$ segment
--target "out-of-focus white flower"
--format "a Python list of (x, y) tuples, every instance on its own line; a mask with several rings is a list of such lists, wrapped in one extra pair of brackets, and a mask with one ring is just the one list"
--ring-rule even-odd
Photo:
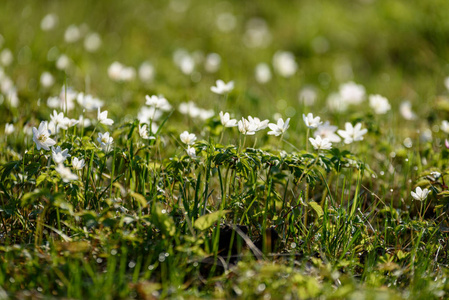
[(268, 46), (271, 42), (272, 38), (269, 28), (265, 20), (261, 18), (251, 18), (246, 24), (246, 30), (243, 36), (243, 41), (245, 45), (249, 48), (264, 48)]
[(92, 123), (90, 119), (88, 118), (84, 118), (83, 114), (82, 116), (81, 114), (78, 120), (78, 124), (80, 124), (80, 126), (86, 128), (90, 126), (91, 126)]
[(155, 74), (155, 70), (152, 64), (148, 62), (143, 62), (140, 66), (138, 70), (138, 75), (141, 81), (146, 83), (151, 82), (153, 81)]
[(100, 47), (102, 43), (102, 41), (100, 35), (97, 33), (91, 33), (87, 35), (84, 41), (84, 48), (89, 52), (96, 52)]
[(109, 66), (108, 71), (108, 75), (112, 80), (117, 81), (130, 81), (134, 79), (136, 74), (135, 69), (132, 67), (127, 67), (122, 64), (118, 62), (114, 62)]
[(338, 93), (331, 93), (327, 98), (327, 105), (330, 110), (334, 112), (345, 112), (348, 108), (348, 103), (342, 99), (341, 95)]
[(308, 138), (315, 150), (328, 150), (332, 148), (332, 145), (329, 139), (325, 138), (323, 139), (319, 136), (318, 135), (315, 139), (313, 138)]
[(341, 138), (335, 133), (339, 127), (331, 125), (329, 121), (327, 121), (323, 124), (319, 125), (317, 129), (314, 133), (315, 137), (319, 136), (324, 139), (328, 139), (331, 142), (336, 143), (341, 141)]
[(58, 22), (58, 16), (52, 13), (48, 14), (41, 20), (40, 26), (43, 31), (48, 31), (54, 29)]
[(443, 120), (441, 125), (440, 128), (443, 132), (448, 133), (449, 133), (449, 122), (447, 120)]
[(13, 133), (15, 130), (15, 128), (13, 124), (7, 123), (5, 125), (5, 135), (9, 135)]
[(308, 113), (307, 116), (304, 113), (303, 116), (303, 120), (306, 126), (310, 129), (316, 129), (322, 122), (320, 121), (320, 117), (314, 117), (312, 113)]
[(63, 129), (66, 130), (68, 127), (67, 120), (69, 120), (65, 118), (63, 112), (57, 113), (56, 109), (55, 111), (54, 109), (53, 114), (50, 115), (51, 121), (54, 125), (56, 128), (57, 126), (56, 131), (58, 131), (59, 129)]
[(187, 146), (186, 151), (189, 157), (193, 159), (194, 159), (198, 156), (196, 156), (196, 151), (194, 147), (190, 147), (190, 145), (188, 145), (188, 148)]
[(197, 139), (195, 135), (195, 134), (187, 132), (189, 131), (184, 131), (184, 132), (180, 134), (180, 138), (182, 142), (188, 145), (193, 145), (196, 140)]
[(115, 122), (113, 120), (108, 118), (108, 112), (107, 110), (102, 112), (101, 111), (99, 107), (98, 106), (98, 111), (97, 116), (98, 122), (100, 122), (102, 124), (110, 126)]
[(69, 157), (72, 155), (68, 154), (68, 149), (66, 149), (62, 150), (60, 146), (55, 147), (57, 148), (53, 147), (51, 148), (52, 152), (52, 157), (53, 161), (57, 164), (61, 164), (62, 163)]
[(219, 94), (225, 94), (231, 92), (234, 88), (234, 82), (232, 81), (226, 83), (222, 80), (217, 80), (216, 82), (216, 86), (211, 86), (210, 90), (214, 93)]
[(223, 113), (222, 110), (219, 114), (221, 123), (224, 127), (233, 127), (237, 126), (237, 121), (236, 119), (232, 119), (230, 118), (230, 114), (226, 112), (227, 113)]
[(375, 114), (384, 114), (388, 112), (391, 108), (391, 106), (386, 98), (380, 95), (370, 95), (369, 98), (370, 107), (374, 110)]
[(214, 116), (215, 114), (214, 110), (199, 109), (199, 113), (198, 117), (202, 120), (206, 120)]
[(98, 133), (98, 137), (97, 140), (102, 148), (106, 153), (110, 151), (111, 150), (111, 146), (113, 142), (113, 138), (111, 137), (110, 136), (109, 132), (107, 132), (103, 134), (102, 133)]
[(287, 78), (293, 76), (296, 72), (298, 67), (294, 57), (293, 53), (285, 51), (279, 51), (274, 54), (273, 59), (273, 66), (275, 71), (280, 75)]
[(424, 190), (420, 187), (418, 186), (415, 191), (411, 191), (411, 195), (415, 200), (420, 201), (424, 201), (427, 197), (430, 192), (431, 191), (426, 188)]
[(317, 98), (317, 94), (316, 90), (312, 87), (305, 87), (299, 91), (298, 96), (299, 101), (305, 105), (306, 106), (311, 106), (315, 103)]
[(13, 59), (13, 55), (10, 49), (4, 49), (0, 54), (0, 63), (4, 66), (8, 66), (12, 63)]
[(284, 122), (285, 121), (281, 118), (279, 118), (277, 122), (277, 124), (273, 123), (269, 123), (268, 126), (268, 127), (272, 130), (267, 133), (269, 135), (273, 135), (278, 136), (284, 134), (287, 129), (289, 128), (289, 124), (290, 118), (289, 118)]
[(172, 106), (171, 106), (166, 98), (160, 95), (161, 96), (155, 96), (157, 95), (150, 96), (146, 95), (146, 105), (151, 106), (157, 109), (159, 109), (165, 111), (170, 111), (172, 108)]
[(142, 124), (144, 125), (139, 126), (139, 136), (140, 134), (141, 138), (146, 139), (155, 139), (155, 137), (154, 136), (150, 136), (148, 130), (147, 124)]
[(56, 62), (56, 68), (60, 70), (67, 70), (69, 67), (71, 63), (71, 61), (69, 57), (67, 55), (63, 54), (59, 56)]
[(206, 59), (204, 65), (205, 70), (210, 73), (214, 73), (218, 71), (220, 67), (221, 63), (221, 58), (219, 54), (215, 53), (209, 53), (206, 57)]
[(79, 93), (77, 96), (77, 101), (81, 106), (90, 111), (95, 110), (102, 107), (104, 103), (103, 101), (97, 98), (96, 98), (89, 94), (86, 95), (82, 93)]
[(79, 28), (75, 25), (70, 25), (66, 30), (64, 36), (65, 41), (68, 43), (73, 43), (77, 41), (81, 38), (81, 32)]
[(399, 110), (403, 118), (407, 120), (413, 120), (417, 118), (416, 114), (412, 111), (412, 106), (410, 101), (403, 101), (400, 106)]
[(216, 24), (219, 30), (223, 32), (229, 32), (233, 30), (235, 28), (236, 24), (236, 18), (233, 14), (226, 12), (218, 15), (216, 19)]
[(354, 127), (351, 123), (347, 122), (345, 124), (345, 130), (339, 130), (337, 131), (339, 135), (343, 138), (346, 144), (350, 144), (355, 141), (359, 141), (363, 140), (363, 135), (367, 133), (368, 130), (365, 128), (366, 129), (361, 129), (362, 125), (361, 123), (357, 123)]
[(40, 80), (41, 85), (46, 88), (47, 88), (51, 87), (54, 83), (54, 77), (50, 74), (52, 73), (47, 72), (43, 72), (41, 75)]
[(184, 102), (180, 104), (178, 108), (181, 113), (187, 115), (188, 115), (193, 118), (198, 117), (200, 112), (198, 111), (200, 110), (196, 105), (194, 102), (190, 101), (188, 102)]
[(72, 165), (73, 169), (78, 170), (82, 170), (85, 165), (85, 160), (83, 159), (78, 159), (77, 157), (73, 157), (72, 160)]
[(444, 81), (444, 84), (447, 90), (448, 89), (449, 91), (449, 77), (446, 77)]
[(58, 164), (58, 165), (55, 169), (60, 175), (63, 181), (67, 183), (71, 181), (79, 179), (77, 175), (72, 173), (70, 169), (71, 168), (67, 168), (62, 164)]
[(354, 105), (359, 104), (365, 99), (365, 94), (366, 94), (364, 86), (362, 85), (357, 84), (353, 82), (348, 82), (341, 85), (340, 84), (339, 93), (340, 95), (342, 100), (348, 104)]
[(260, 63), (256, 66), (255, 71), (255, 78), (258, 83), (263, 84), (264, 84), (270, 81), (272, 77), (271, 71), (269, 65), (265, 63)]
[(37, 129), (35, 126), (32, 130), (33, 132), (33, 140), (36, 144), (37, 150), (43, 149), (47, 151), (51, 149), (49, 147), (53, 146), (57, 143), (52, 139), (50, 137), (51, 132), (48, 130), (48, 126), (47, 121), (42, 121)]
[(137, 117), (141, 124), (142, 123), (150, 123), (151, 120), (153, 125), (155, 121), (159, 120), (163, 113), (162, 111), (157, 109), (153, 107), (142, 106), (138, 113)]

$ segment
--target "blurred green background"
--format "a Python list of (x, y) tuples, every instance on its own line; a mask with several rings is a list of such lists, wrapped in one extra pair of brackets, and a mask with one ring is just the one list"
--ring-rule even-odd
[[(272, 118), (274, 111), (284, 115), (289, 106), (288, 116), (299, 118), (304, 109), (298, 100), (298, 91), (307, 86), (314, 86), (319, 98), (312, 110), (323, 114), (326, 96), (338, 90), (339, 84), (352, 80), (365, 86), (368, 94), (378, 93), (388, 97), (396, 109), (396, 102), (408, 99), (415, 104), (424, 103), (445, 91), (443, 80), (449, 73), (448, 57), (449, 37), (449, 2), (441, 0), (415, 1), (369, 0), (347, 1), (202, 1), (198, 0), (144, 1), (19, 1), (7, 0), (2, 2), (0, 12), (0, 32), (4, 40), (0, 49), (11, 49), (14, 61), (3, 69), (17, 85), (21, 102), (30, 103), (59, 94), (62, 85), (66, 82), (76, 90), (90, 93), (106, 101), (107, 107), (115, 117), (123, 117), (125, 111), (133, 115), (143, 103), (145, 94), (164, 94), (168, 100), (175, 104), (193, 99), (199, 106), (210, 109), (216, 108), (216, 97), (209, 89), (216, 79), (235, 80), (236, 88), (226, 108), (242, 115), (251, 114), (266, 118)], [(254, 78), (254, 69), (258, 63), (272, 64), (273, 55), (279, 50), (293, 52), (299, 70), (290, 78), (284, 78), (274, 73), (271, 81), (266, 84), (258, 84)], [(109, 67), (115, 60), (136, 70), (145, 60), (154, 66), (155, 76), (152, 81), (142, 82), (137, 79), (125, 82), (114, 82), (107, 76)], [(185, 49), (196, 61), (194, 74), (187, 75), (182, 73), (173, 61), (173, 54), (181, 48)], [(221, 66), (216, 73), (205, 72), (204, 59), (208, 53), (218, 53), (221, 58)], [(88, 36), (97, 33), (102, 43), (96, 51), (87, 51), (84, 45)], [(44, 89), (39, 83), (39, 78), (45, 69), (55, 77), (55, 85)], [(58, 70), (54, 63), (61, 54), (67, 54), (73, 65), (65, 71)], [(79, 39), (73, 42), (66, 42), (64, 36), (69, 25), (75, 25), (79, 31)], [(42, 30), (42, 19), (49, 14), (56, 16), (57, 21), (50, 30)], [(22, 112), (29, 113), (36, 108), (31, 104)]]

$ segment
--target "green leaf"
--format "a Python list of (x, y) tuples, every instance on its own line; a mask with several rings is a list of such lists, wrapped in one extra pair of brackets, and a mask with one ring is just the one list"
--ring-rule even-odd
[(194, 227), (200, 230), (204, 230), (209, 228), (210, 227), (216, 222), (222, 218), (225, 214), (231, 212), (228, 210), (224, 210), (226, 211), (218, 211), (199, 217), (194, 223)]
[(142, 208), (146, 207), (148, 205), (147, 201), (144, 196), (138, 193), (134, 192), (130, 192), (130, 196), (134, 198), (136, 200), (141, 204)]
[(308, 205), (312, 207), (312, 208), (317, 214), (319, 218), (324, 214), (324, 213), (321, 207), (317, 202), (313, 201), (309, 202)]

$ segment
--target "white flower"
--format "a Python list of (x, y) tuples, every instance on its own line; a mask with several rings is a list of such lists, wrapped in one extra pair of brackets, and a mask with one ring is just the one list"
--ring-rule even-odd
[(298, 96), (299, 101), (305, 105), (306, 106), (311, 106), (316, 102), (317, 96), (318, 98), (317, 92), (314, 87), (307, 86), (300, 90)]
[(72, 155), (68, 154), (68, 149), (66, 149), (62, 150), (60, 146), (55, 147), (52, 147), (52, 157), (53, 161), (57, 164), (61, 164), (62, 163), (69, 157)]
[(304, 113), (303, 116), (303, 120), (306, 126), (310, 129), (316, 129), (322, 122), (320, 121), (320, 117), (318, 117), (318, 116), (314, 118), (312, 113), (308, 113), (307, 116)]
[(162, 111), (167, 111), (171, 110), (172, 106), (169, 103), (167, 99), (162, 96), (158, 96), (154, 95), (150, 97), (150, 96), (147, 95), (146, 98), (146, 105), (151, 106), (157, 109), (164, 110)]
[(102, 41), (100, 35), (97, 33), (91, 33), (87, 35), (84, 41), (84, 48), (89, 52), (93, 52), (97, 51), (100, 47), (102, 43)]
[(75, 25), (70, 25), (66, 30), (64, 36), (65, 41), (68, 43), (73, 43), (77, 41), (81, 38), (81, 32), (79, 28)]
[(186, 150), (186, 151), (189, 156), (190, 157), (194, 159), (196, 158), (196, 151), (194, 147), (192, 147), (188, 146)]
[(4, 49), (0, 54), (0, 62), (3, 66), (7, 66), (11, 64), (14, 58), (13, 54), (12, 54), (11, 50), (7, 49)]
[(345, 130), (339, 130), (337, 131), (339, 135), (343, 138), (346, 144), (350, 144), (355, 141), (359, 141), (363, 140), (363, 135), (367, 133), (367, 129), (361, 129), (362, 123), (357, 123), (354, 127), (351, 123), (347, 122), (345, 124)]
[(449, 133), (449, 122), (447, 120), (443, 120), (441, 126), (440, 125), (441, 130), (445, 132), (445, 133)]
[(103, 106), (104, 102), (101, 100), (97, 98), (95, 98), (91, 95), (90, 94), (84, 95), (83, 93), (79, 93), (77, 96), (77, 102), (86, 109), (89, 110), (95, 110)]
[(254, 135), (257, 130), (257, 124), (253, 123), (255, 122), (250, 122), (250, 121), (242, 117), (243, 118), (239, 121), (238, 122), (238, 128), (241, 133), (245, 135)]
[(47, 72), (43, 72), (41, 75), (40, 80), (41, 85), (46, 88), (47, 88), (51, 87), (54, 83), (54, 77), (50, 74), (52, 73)]
[(364, 86), (356, 84), (357, 83), (351, 82), (347, 82), (347, 83), (340, 85), (339, 91), (340, 97), (341, 95), (342, 100), (348, 104), (359, 104), (364, 101), (365, 95), (365, 90)]
[(325, 138), (326, 138), (331, 142), (336, 143), (341, 141), (341, 138), (335, 133), (339, 127), (331, 125), (329, 121), (327, 121), (323, 124), (319, 125), (317, 129), (314, 133), (315, 137), (319, 136), (324, 139)]
[(154, 124), (154, 120), (155, 121), (159, 120), (163, 113), (161, 110), (158, 110), (154, 107), (152, 107), (142, 106), (138, 113), (138, 115), (137, 117), (141, 123), (150, 123), (150, 119), (151, 120), (153, 121), (152, 124)]
[(215, 73), (220, 67), (221, 62), (221, 58), (219, 54), (215, 53), (209, 53), (206, 57), (206, 59), (204, 65), (205, 70), (210, 73)]
[(110, 145), (111, 146), (113, 142), (113, 138), (111, 136), (110, 138), (109, 132), (103, 133), (105, 134), (99, 133), (98, 136), (97, 140), (100, 144), (100, 145), (105, 152), (109, 152), (111, 149)]
[(214, 110), (211, 110), (199, 109), (199, 113), (198, 117), (202, 120), (206, 120), (214, 116), (215, 114)]
[(223, 111), (222, 110), (219, 114), (221, 122), (221, 124), (225, 127), (233, 127), (237, 126), (237, 120), (235, 119), (230, 119), (230, 114), (228, 113), (223, 113)]
[(411, 101), (403, 101), (401, 104), (399, 109), (401, 114), (404, 119), (409, 120), (413, 120), (417, 118), (416, 114), (412, 111), (412, 106), (410, 102)]
[(326, 102), (329, 109), (334, 112), (345, 112), (348, 108), (349, 104), (345, 101), (344, 101), (339, 93), (332, 93), (328, 95)]
[(255, 71), (255, 78), (258, 83), (263, 84), (264, 84), (270, 81), (272, 77), (271, 71), (269, 65), (265, 63), (260, 63), (256, 66)]
[(111, 125), (115, 122), (111, 119), (108, 119), (107, 116), (108, 115), (108, 111), (104, 111), (102, 112), (100, 111), (100, 107), (98, 107), (98, 111), (97, 116), (99, 122), (105, 125)]
[(284, 134), (287, 129), (289, 128), (289, 124), (290, 118), (289, 118), (284, 122), (285, 121), (281, 118), (279, 118), (277, 122), (277, 124), (273, 123), (268, 124), (268, 127), (272, 130), (268, 132), (268, 135), (273, 135), (278, 136)]
[(63, 129), (66, 130), (68, 125), (68, 118), (65, 118), (63, 112), (60, 112), (59, 115), (55, 109), (53, 112), (54, 113), (50, 115), (51, 121), (56, 128), (56, 131), (59, 131), (59, 129)]
[(332, 145), (329, 139), (325, 138), (323, 139), (319, 136), (318, 135), (315, 139), (311, 138), (308, 138), (315, 150), (328, 150), (332, 148)]
[(449, 91), (449, 77), (446, 77), (444, 81), (445, 88), (446, 87)]
[(155, 137), (154, 136), (150, 136), (148, 132), (148, 128), (146, 124), (142, 124), (144, 125), (139, 126), (139, 135), (144, 139), (155, 139)]
[(85, 160), (83, 159), (78, 159), (77, 157), (73, 157), (72, 160), (72, 165), (73, 169), (77, 170), (81, 170), (85, 165)]
[(259, 131), (264, 129), (268, 127), (269, 120), (267, 119), (263, 121), (262, 122), (259, 118), (255, 117), (248, 116), (248, 121), (254, 126), (255, 130), (255, 131)]
[(60, 175), (63, 181), (67, 183), (73, 180), (77, 180), (78, 178), (78, 176), (72, 173), (69, 168), (64, 167), (64, 165), (62, 164), (58, 164), (58, 165), (55, 169)]
[(226, 83), (222, 80), (217, 80), (216, 82), (216, 86), (213, 86), (209, 89), (213, 92), (217, 94), (224, 94), (228, 93), (234, 89), (234, 82), (232, 81)]
[(184, 131), (184, 132), (180, 134), (180, 138), (182, 142), (188, 145), (192, 145), (196, 140), (197, 139), (195, 135), (195, 134), (187, 132), (189, 131)]
[(140, 66), (138, 70), (138, 75), (141, 81), (146, 83), (150, 82), (154, 79), (155, 73), (155, 71), (153, 65), (148, 62), (143, 62)]
[(71, 63), (71, 61), (69, 57), (67, 55), (63, 54), (61, 55), (60, 55), (56, 62), (56, 68), (60, 70), (67, 70), (69, 67)]
[(117, 81), (129, 81), (135, 78), (135, 73), (136, 73), (134, 68), (125, 66), (122, 64), (118, 62), (114, 62), (109, 66), (108, 71), (108, 75), (112, 80)]
[(423, 190), (422, 191), (421, 187), (417, 187), (415, 191), (416, 192), (411, 191), (411, 196), (416, 200), (420, 201), (424, 201), (427, 197), (430, 191), (426, 188)]
[(47, 31), (51, 30), (57, 25), (58, 21), (58, 16), (54, 14), (47, 14), (41, 21), (40, 26), (43, 31)]
[(39, 128), (33, 127), (33, 140), (36, 144), (37, 148), (37, 150), (43, 149), (49, 151), (51, 146), (55, 145), (57, 143), (52, 139), (50, 137), (50, 132), (47, 127), (48, 127), (47, 121), (42, 121), (39, 126)]
[(15, 128), (13, 124), (7, 123), (5, 125), (5, 135), (9, 135), (13, 133), (15, 130)]
[(274, 54), (273, 59), (273, 66), (276, 72), (283, 77), (287, 78), (293, 76), (296, 72), (298, 67), (294, 57), (293, 53), (285, 51), (279, 51)]
[(388, 112), (391, 108), (391, 106), (386, 98), (380, 95), (370, 95), (369, 98), (370, 107), (373, 109), (376, 114), (384, 114)]

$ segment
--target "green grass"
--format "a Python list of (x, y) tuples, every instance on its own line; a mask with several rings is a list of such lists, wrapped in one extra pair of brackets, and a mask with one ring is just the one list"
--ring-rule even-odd
[[(449, 4), (445, 1), (263, 1), (255, 2), (175, 1), (5, 1), (0, 12), (0, 130), (13, 123), (14, 132), (0, 136), (0, 298), (149, 299), (159, 298), (368, 299), (445, 299), (448, 292), (448, 167), (449, 151), (444, 145), (447, 134), (441, 121), (449, 119), (449, 93), (443, 81), (449, 74)], [(71, 155), (63, 164), (78, 178), (64, 181), (50, 151), (40, 150), (26, 130), (50, 119), (49, 97), (67, 97), (70, 91), (61, 91), (64, 84), (79, 93), (102, 99), (113, 126), (97, 123), (97, 110), (84, 109), (75, 99), (72, 110), (54, 108), (71, 119), (88, 118), (93, 124), (52, 131), (51, 138)], [(316, 150), (308, 140), (316, 130), (306, 128), (301, 116), (310, 112), (343, 130), (346, 122), (368, 129), (362, 140), (351, 143), (334, 142), (330, 150)], [(246, 136), (236, 128), (223, 128), (218, 112), (228, 112), (237, 120), (250, 115), (276, 124), (277, 118), (290, 119), (290, 126), (282, 136), (267, 135), (268, 128)], [(327, 99), (350, 80), (366, 87), (365, 101), (340, 112), (331, 109)], [(154, 139), (144, 139), (139, 133), (138, 113), (145, 104), (145, 95), (164, 95), (172, 107), (148, 114), (155, 119), (146, 123)], [(279, 50), (291, 52), (299, 69), (287, 79), (273, 69), (273, 55)], [(133, 80), (113, 81), (107, 71), (114, 60), (134, 68), (137, 73)], [(195, 62), (193, 74), (184, 74), (174, 62), (175, 53), (182, 47)], [(255, 19), (266, 46), (248, 48), (248, 21)], [(387, 97), (392, 108), (385, 114), (375, 114), (367, 97), (375, 93)], [(214, 114), (206, 119), (182, 113), (182, 103), (190, 101)], [(259, 62), (268, 64), (273, 78), (263, 85), (255, 79), (254, 70)], [(217, 79), (235, 82), (235, 88), (223, 96), (209, 91)], [(217, 20), (223, 12), (234, 15), (235, 27), (228, 32), (219, 31)], [(208, 53), (218, 53), (222, 60), (217, 72), (208, 72), (203, 64)], [(153, 80), (140, 81), (137, 70), (145, 60), (155, 68)], [(64, 41), (65, 30), (72, 24), (80, 27), (82, 37), (72, 44)], [(84, 46), (86, 36), (98, 32), (102, 42), (97, 51), (89, 52)], [(48, 32), (41, 29), (41, 21), (49, 12), (58, 16), (58, 24)], [(299, 99), (299, 92), (311, 87), (316, 91), (316, 101), (310, 105)], [(404, 100), (410, 100), (417, 119), (404, 119), (400, 107)], [(418, 186), (431, 191), (424, 201), (414, 200), (411, 194)], [(96, 139), (108, 131), (114, 141), (106, 151)], [(196, 134), (197, 140), (188, 147), (179, 135), (185, 131)], [(46, 88), (41, 82), (41, 73), (50, 71), (55, 82)], [(63, 70), (56, 63), (62, 53), (70, 59), (70, 66)], [(10, 82), (17, 93), (19, 104), (11, 103)], [(74, 156), (86, 162), (80, 170), (74, 170)], [(10, 50), (14, 60), (7, 65), (4, 48)], [(187, 147), (194, 148), (196, 156), (188, 156)]]

